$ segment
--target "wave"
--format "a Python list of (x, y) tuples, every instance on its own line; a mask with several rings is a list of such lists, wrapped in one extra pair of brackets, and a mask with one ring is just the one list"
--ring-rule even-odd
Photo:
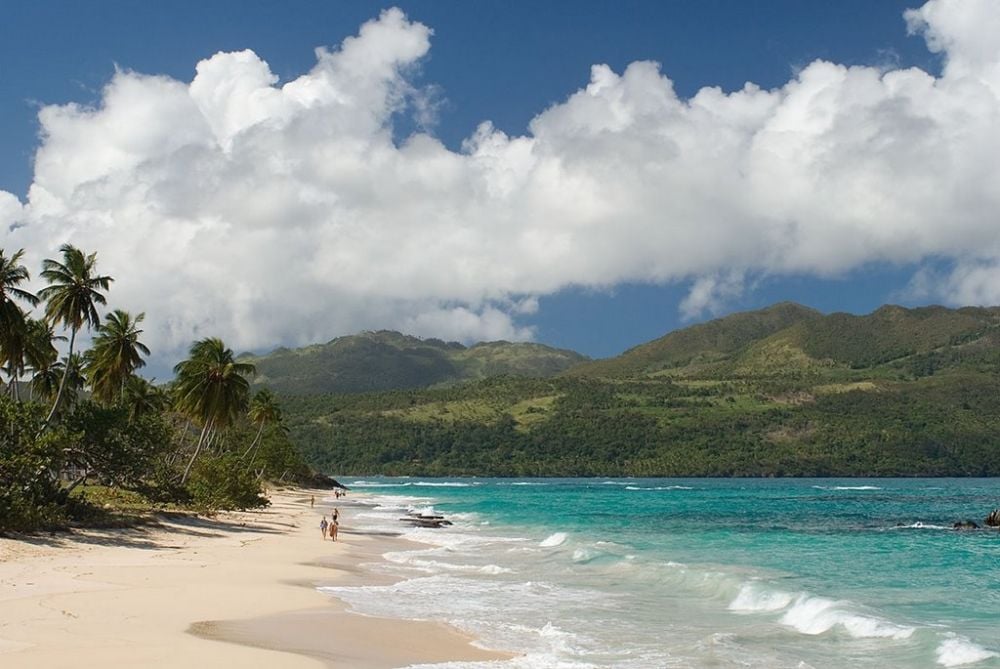
[(388, 553), (383, 556), (387, 561), (423, 570), (429, 572), (450, 572), (494, 575), (512, 573), (512, 569), (493, 564), (479, 565), (459, 564), (428, 559), (421, 556), (426, 555), (427, 551), (419, 551), (415, 552), (396, 552)]
[(676, 490), (693, 490), (694, 488), (687, 486), (675, 485), (665, 486), (645, 487), (629, 485), (624, 488), (631, 491), (653, 491)]
[(811, 488), (823, 490), (846, 491), (860, 491), (883, 490), (883, 488), (876, 486), (865, 485), (861, 486), (827, 486), (813, 485)]
[(556, 532), (539, 543), (539, 546), (544, 548), (555, 547), (564, 543), (569, 538), (566, 532)]
[(955, 667), (980, 662), (984, 660), (1000, 656), (997, 652), (987, 650), (964, 637), (954, 636), (943, 641), (936, 650), (937, 663), (945, 667)]
[(520, 481), (518, 482), (503, 483), (499, 485), (520, 486), (547, 486), (551, 484), (542, 482), (526, 482)]
[(353, 488), (387, 488), (404, 487), (412, 485), (412, 482), (391, 483), (373, 482), (360, 480), (349, 483), (348, 485)]
[(736, 598), (728, 606), (729, 610), (739, 613), (773, 612), (787, 608), (792, 602), (794, 598), (792, 594), (784, 592), (763, 589), (753, 584), (744, 584)]
[(358, 480), (347, 484), (351, 487), (356, 488), (395, 488), (415, 486), (418, 487), (470, 487), (479, 485), (483, 485), (482, 482), (474, 482), (470, 483), (462, 482), (445, 482), (423, 481), (408, 481), (396, 483), (376, 482), (362, 480)]
[(779, 590), (773, 590), (754, 583), (743, 584), (735, 599), (731, 601), (728, 607), (731, 611), (744, 614), (784, 612), (778, 622), (804, 634), (813, 636), (828, 632), (835, 628), (840, 628), (853, 638), (890, 638), (896, 640), (908, 639), (917, 629), (913, 627), (901, 625), (872, 616), (851, 611), (849, 603), (803, 593), (797, 595)]
[(815, 635), (825, 633), (838, 626), (842, 628), (851, 636), (857, 638), (890, 638), (896, 640), (908, 639), (915, 631), (914, 627), (898, 625), (881, 619), (856, 613), (844, 608), (847, 603), (814, 596), (800, 595), (782, 617), (780, 622), (791, 627), (804, 634)]
[(897, 530), (906, 529), (942, 530), (952, 531), (952, 527), (933, 524), (917, 521), (907, 525), (897, 525), (889, 529)]
[(479, 482), (468, 483), (460, 482), (438, 482), (418, 481), (412, 483), (413, 486), (424, 487), (470, 487), (478, 485), (483, 485)]

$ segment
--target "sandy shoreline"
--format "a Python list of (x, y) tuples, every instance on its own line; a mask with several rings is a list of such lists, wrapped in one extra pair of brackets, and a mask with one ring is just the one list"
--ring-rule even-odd
[(241, 667), (343, 667), (377, 669), (451, 660), (485, 660), (506, 657), (470, 646), (470, 639), (450, 627), (434, 623), (374, 618), (347, 613), (343, 604), (314, 589), (319, 584), (376, 582), (359, 566), (408, 541), (353, 533), (347, 516), (338, 542), (322, 541), (318, 527), (321, 491), (316, 491), (317, 510), (309, 509), (309, 491), (272, 492), (272, 506), (264, 511), (221, 515), (217, 519), (165, 518), (160, 526), (122, 530), (92, 530), (23, 539), (0, 539), (0, 667), (53, 668), (88, 665), (164, 667), (218, 666), (225, 662), (239, 662)]

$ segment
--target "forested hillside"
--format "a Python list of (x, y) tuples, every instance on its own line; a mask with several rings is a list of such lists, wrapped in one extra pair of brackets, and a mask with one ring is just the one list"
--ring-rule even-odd
[(515, 475), (756, 476), (893, 475), (1000, 475), (1000, 309), (882, 308), (867, 316), (823, 315), (799, 305), (783, 304), (761, 311), (735, 315), (674, 333), (609, 360), (582, 365), (552, 379), (498, 377), (447, 389), (283, 398), (289, 429), (312, 463), (332, 473)]
[(576, 353), (532, 343), (490, 342), (467, 347), (461, 344), (434, 339), (421, 339), (390, 331), (378, 331), (337, 338), (327, 343), (296, 349), (279, 349), (265, 356), (240, 356), (243, 360), (253, 363), (259, 371), (254, 383), (288, 395), (304, 395), (326, 393), (349, 393), (443, 386), (500, 375), (539, 377), (552, 376), (588, 359)]

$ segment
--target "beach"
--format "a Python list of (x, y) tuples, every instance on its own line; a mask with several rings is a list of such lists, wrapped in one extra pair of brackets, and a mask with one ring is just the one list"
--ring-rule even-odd
[[(356, 615), (316, 587), (344, 583), (377, 583), (381, 577), (367, 573), (362, 564), (410, 543), (395, 537), (352, 532), (350, 517), (344, 517), (339, 542), (322, 539), (319, 529), (320, 514), (330, 506), (322, 501), (327, 491), (271, 491), (271, 506), (263, 511), (220, 514), (213, 518), (172, 515), (159, 517), (154, 525), (124, 529), (92, 529), (16, 538), (0, 538), (0, 665), (6, 668), (48, 668), (98, 666), (189, 667), (238, 663), (242, 667), (345, 667), (375, 669), (430, 662), (491, 659), (504, 656), (474, 647), (469, 636), (437, 623)], [(309, 508), (312, 494), (316, 499), (316, 509)]]

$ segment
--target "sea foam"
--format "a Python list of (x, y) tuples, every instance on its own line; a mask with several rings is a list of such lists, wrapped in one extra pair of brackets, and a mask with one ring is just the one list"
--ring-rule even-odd
[(804, 634), (817, 635), (827, 632), (838, 626), (854, 638), (889, 638), (897, 640), (908, 639), (915, 631), (914, 627), (902, 626), (870, 616), (859, 614), (846, 609), (846, 603), (816, 596), (800, 595), (782, 617), (780, 622)]
[(984, 660), (1000, 656), (997, 652), (987, 650), (964, 637), (954, 636), (943, 641), (936, 650), (937, 662), (946, 667), (955, 667), (980, 662)]
[(794, 596), (790, 593), (765, 589), (753, 584), (744, 584), (736, 598), (729, 604), (728, 609), (738, 613), (772, 612), (784, 609), (792, 603)]
[(539, 543), (539, 546), (544, 548), (555, 547), (561, 545), (569, 538), (566, 532), (556, 532)]

